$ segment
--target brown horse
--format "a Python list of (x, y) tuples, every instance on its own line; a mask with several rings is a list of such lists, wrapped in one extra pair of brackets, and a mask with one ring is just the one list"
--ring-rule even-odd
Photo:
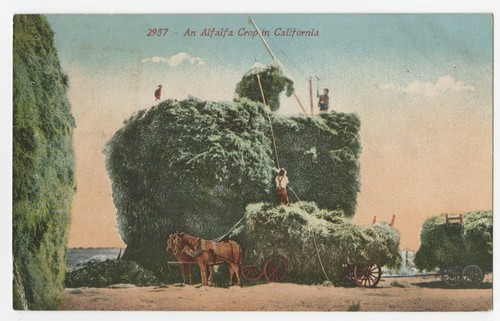
[[(185, 270), (187, 267), (188, 271), (188, 275), (190, 284), (192, 284), (192, 263), (198, 263), (196, 259), (189, 255), (183, 252), (180, 247), (181, 239), (179, 235), (179, 231), (169, 235), (167, 239), (167, 247), (165, 251), (173, 253), (176, 257), (178, 262), (180, 263), (181, 273), (183, 279), (183, 283), (186, 283)], [(210, 277), (213, 275), (211, 270), (212, 266), (209, 266), (209, 269), (207, 270), (208, 280), (210, 283)]]
[(235, 240), (228, 240), (217, 242), (202, 239), (184, 232), (178, 234), (179, 238), (177, 245), (179, 250), (197, 260), (199, 266), (202, 279), (202, 285), (208, 286), (208, 276), (209, 266), (222, 264), (225, 263), (228, 265), (230, 274), (229, 285), (233, 285), (233, 275), (235, 275), (237, 280), (237, 285), (240, 286), (241, 284), (239, 273), (242, 262), (241, 247)]
[(197, 260), (183, 252), (174, 250), (175, 248), (174, 244), (179, 242), (177, 241), (179, 232), (173, 233), (175, 234), (170, 234), (167, 239), (167, 243), (166, 252), (169, 253), (173, 253), (179, 263), (182, 277), (184, 283), (186, 283), (186, 274), (185, 272), (187, 268), (189, 284), (192, 284), (192, 263), (197, 263)]

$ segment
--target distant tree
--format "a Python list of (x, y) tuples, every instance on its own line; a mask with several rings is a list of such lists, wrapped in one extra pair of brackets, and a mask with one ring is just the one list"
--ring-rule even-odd
[(293, 81), (284, 75), (283, 70), (278, 66), (273, 64), (268, 66), (263, 66), (257, 65), (244, 75), (236, 87), (236, 93), (242, 98), (244, 97), (256, 102), (263, 102), (262, 95), (258, 82), (257, 75), (259, 75), (266, 102), (272, 111), (277, 111), (280, 107), (280, 95), (284, 90), (288, 97), (294, 93)]
[(74, 156), (72, 144), (72, 135), (75, 124), (67, 97), (68, 81), (67, 76), (62, 72), (53, 40), (53, 33), (45, 17), (38, 15), (14, 15), (13, 68), (13, 236), (14, 280), (13, 293), (15, 309), (49, 310), (58, 309), (64, 285), (65, 263), (65, 255), (72, 199), (75, 192), (74, 163)]

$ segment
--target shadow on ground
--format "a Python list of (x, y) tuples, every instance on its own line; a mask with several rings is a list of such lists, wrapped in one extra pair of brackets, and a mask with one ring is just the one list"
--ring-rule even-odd
[(476, 287), (468, 287), (461, 285), (454, 287), (448, 286), (447, 284), (440, 280), (434, 280), (436, 281), (422, 282), (412, 282), (411, 284), (418, 287), (425, 288), (431, 288), (452, 289), (492, 289), (494, 285), (490, 282), (483, 282), (480, 286)]

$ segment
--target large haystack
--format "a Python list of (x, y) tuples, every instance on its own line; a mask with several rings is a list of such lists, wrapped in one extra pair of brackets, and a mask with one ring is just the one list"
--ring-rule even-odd
[[(263, 105), (244, 99), (234, 102), (212, 102), (189, 99), (183, 101), (169, 100), (131, 117), (108, 143), (105, 150), (107, 170), (112, 182), (114, 203), (117, 209), (118, 225), (121, 235), (128, 247), (124, 258), (131, 258), (156, 271), (165, 267), (165, 237), (174, 230), (185, 231), (210, 239), (218, 237), (242, 217), (248, 204), (260, 202), (274, 202), (273, 180), (275, 173), (269, 121)], [(302, 199), (315, 201), (322, 208), (340, 211), (349, 217), (354, 214), (359, 186), (359, 120), (355, 114), (330, 113), (312, 117), (284, 117), (271, 114), (281, 165), (287, 168), (292, 187), (299, 192)]]

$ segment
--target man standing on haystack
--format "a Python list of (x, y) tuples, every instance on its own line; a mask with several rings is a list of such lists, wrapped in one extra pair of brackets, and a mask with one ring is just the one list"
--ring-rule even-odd
[(329, 107), (329, 98), (328, 93), (329, 95), (329, 89), (325, 88), (323, 94), (321, 95), (320, 96), (318, 91), (317, 93), (317, 97), (319, 98), (318, 102), (318, 106), (320, 110), (320, 112), (327, 112)]
[(275, 179), (276, 187), (276, 206), (279, 206), (283, 204), (285, 205), (289, 205), (289, 201), (286, 186), (288, 183), (288, 178), (286, 175), (286, 170), (283, 168), (281, 168), (278, 174)]
[(162, 85), (160, 84), (156, 90), (154, 94), (155, 96), (155, 101), (156, 101), (160, 100), (162, 93)]

